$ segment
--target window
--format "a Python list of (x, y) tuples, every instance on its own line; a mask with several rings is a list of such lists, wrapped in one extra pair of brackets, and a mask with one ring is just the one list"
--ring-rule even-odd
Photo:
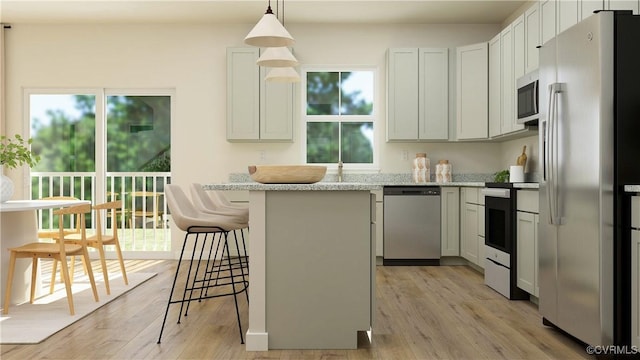
[(335, 164), (341, 161), (346, 164), (352, 164), (373, 165), (375, 156), (374, 141), (375, 104), (374, 100), (375, 86), (375, 70), (369, 69), (339, 70), (326, 70), (307, 70), (303, 72), (304, 82), (304, 117), (306, 125), (306, 162), (316, 164)]

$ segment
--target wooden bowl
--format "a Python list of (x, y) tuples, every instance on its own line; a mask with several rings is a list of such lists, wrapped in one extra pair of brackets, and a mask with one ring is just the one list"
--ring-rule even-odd
[(269, 184), (310, 184), (322, 180), (326, 173), (326, 166), (306, 165), (256, 165), (248, 167), (249, 174), (253, 180), (260, 183)]

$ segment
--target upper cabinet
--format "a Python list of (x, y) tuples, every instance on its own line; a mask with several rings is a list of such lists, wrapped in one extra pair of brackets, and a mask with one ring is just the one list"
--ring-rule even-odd
[(395, 48), (388, 50), (387, 69), (388, 98), (387, 141), (428, 140), (448, 140), (448, 48)]
[(488, 44), (485, 42), (456, 48), (457, 61), (456, 62), (456, 102), (457, 116), (456, 120), (457, 139), (461, 140), (474, 139), (482, 139), (487, 138), (488, 134)]
[(294, 100), (293, 83), (268, 82), (264, 80), (268, 69), (256, 65), (260, 49), (253, 47), (249, 48), (227, 48), (227, 140), (232, 141), (292, 141), (293, 137)]
[(524, 12), (525, 33), (525, 74), (538, 69), (539, 61), (538, 47), (540, 44), (540, 18), (539, 3), (536, 3)]
[(536, 2), (532, 7), (527, 10), (504, 29), (489, 42), (489, 136), (492, 138), (508, 136), (521, 136), (527, 132), (525, 126), (517, 123), (516, 108), (516, 80), (526, 74), (538, 68), (539, 18), (539, 8)]
[(631, 10), (635, 15), (640, 13), (640, 0), (540, 0), (539, 4), (541, 24), (541, 45), (559, 33), (591, 15), (598, 10)]

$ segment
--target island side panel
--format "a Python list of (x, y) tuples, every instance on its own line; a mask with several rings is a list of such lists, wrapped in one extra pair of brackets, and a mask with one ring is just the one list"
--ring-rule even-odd
[(265, 288), (266, 282), (265, 225), (266, 218), (265, 209), (265, 205), (266, 195), (265, 191), (251, 191), (249, 196), (250, 202), (250, 210), (249, 217), (250, 228), (248, 245), (250, 274), (249, 300), (249, 328), (246, 333), (246, 351), (264, 351), (268, 350), (268, 335), (266, 331), (266, 306), (265, 302), (266, 290)]
[(370, 330), (371, 290), (371, 216), (369, 191), (266, 191), (266, 324), (270, 349), (342, 349), (357, 348), (357, 330)]

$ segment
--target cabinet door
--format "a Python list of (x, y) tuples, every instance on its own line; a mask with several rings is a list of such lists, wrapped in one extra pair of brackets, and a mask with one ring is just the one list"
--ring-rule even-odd
[(422, 140), (448, 140), (448, 48), (421, 48), (419, 51), (419, 82), (418, 93), (420, 98), (418, 106), (418, 138)]
[(561, 0), (556, 2), (557, 16), (557, 32), (559, 33), (565, 30), (574, 25), (578, 22), (578, 8), (579, 0)]
[(460, 239), (465, 243), (463, 257), (474, 264), (478, 264), (478, 205), (466, 203), (464, 207), (464, 238)]
[(541, 30), (540, 35), (541, 41), (541, 45), (556, 36), (556, 0), (540, 0), (540, 18)]
[(524, 13), (516, 19), (512, 24), (513, 38), (513, 76), (511, 80), (512, 86), (513, 107), (511, 121), (511, 130), (514, 131), (524, 129), (524, 125), (517, 123), (516, 108), (516, 80), (525, 74), (526, 38), (524, 17)]
[(634, 15), (635, 14), (639, 14), (639, 12), (640, 4), (638, 0), (605, 0), (605, 2), (608, 2), (608, 9), (611, 10), (632, 10)]
[(485, 257), (485, 207), (482, 205), (478, 205), (478, 238), (477, 236), (478, 242), (478, 253), (476, 265), (484, 269)]
[(456, 63), (457, 67), (457, 85), (456, 89), (457, 119), (456, 125), (458, 139), (480, 139), (487, 138), (488, 132), (488, 43), (481, 43), (457, 48), (457, 59)]
[[(632, 318), (632, 345), (640, 347), (640, 230), (632, 230), (632, 290), (631, 288), (632, 293), (631, 300), (632, 308), (631, 312)], [(637, 213), (633, 216), (639, 216)]]
[(501, 113), (502, 109), (501, 80), (501, 51), (500, 34), (497, 34), (489, 43), (489, 117), (488, 121), (489, 131), (489, 136), (493, 137), (501, 135)]
[(227, 48), (227, 140), (258, 140), (260, 137), (260, 124), (259, 117), (260, 115), (259, 68), (256, 64), (259, 54), (259, 48)]
[(535, 291), (534, 296), (539, 297), (539, 282), (538, 278), (539, 272), (539, 257), (538, 253), (539, 235), (539, 214), (535, 214), (534, 217), (534, 256), (534, 277)]
[(594, 11), (599, 10), (604, 10), (604, 4), (603, 0), (582, 0), (579, 4), (579, 20), (583, 20), (592, 15), (593, 15)]
[(535, 230), (536, 226), (535, 221), (535, 214), (523, 212), (517, 211), (517, 222), (516, 229), (517, 235), (516, 240), (517, 262), (517, 286), (521, 289), (526, 291), (531, 294), (535, 294), (536, 288), (535, 278), (536, 258)]
[(441, 192), (441, 256), (460, 256), (460, 235), (459, 231), (460, 221), (460, 203), (459, 188), (455, 187), (442, 187)]
[(419, 103), (418, 84), (419, 79), (418, 72), (418, 48), (398, 48), (396, 49), (389, 49), (387, 63), (388, 99), (387, 140), (416, 140), (418, 132), (418, 115)]
[(525, 12), (525, 31), (526, 35), (525, 42), (525, 74), (538, 69), (539, 64), (538, 46), (540, 45), (540, 26), (539, 3), (537, 2)]
[(504, 134), (512, 132), (515, 122), (515, 112), (514, 107), (515, 93), (514, 71), (513, 64), (513, 31), (512, 27), (506, 27), (501, 33), (501, 59), (502, 73), (501, 77), (502, 83), (502, 114), (501, 132)]
[(260, 67), (260, 138), (264, 140), (293, 140), (293, 135), (294, 99), (293, 84), (289, 83), (265, 81), (264, 79), (270, 68)]

